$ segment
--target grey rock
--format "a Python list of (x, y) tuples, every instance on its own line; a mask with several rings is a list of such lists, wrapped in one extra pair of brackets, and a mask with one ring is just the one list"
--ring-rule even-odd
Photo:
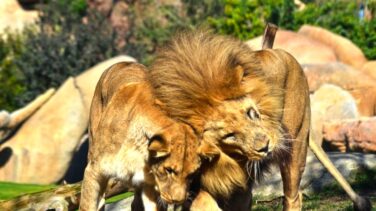
[[(321, 191), (327, 186), (336, 182), (334, 179), (312, 153), (308, 154), (306, 167), (302, 178), (301, 185), (301, 189), (303, 193), (310, 194)], [(349, 180), (349, 176), (354, 173), (361, 169), (376, 169), (376, 154), (350, 153), (342, 153), (335, 152), (331, 153), (327, 153), (330, 159), (345, 178)], [(261, 198), (271, 196), (282, 196), (283, 194), (282, 182), (278, 167), (274, 167), (269, 174), (265, 177), (264, 182), (260, 182), (259, 184), (256, 184), (253, 191), (254, 195), (260, 196)]]

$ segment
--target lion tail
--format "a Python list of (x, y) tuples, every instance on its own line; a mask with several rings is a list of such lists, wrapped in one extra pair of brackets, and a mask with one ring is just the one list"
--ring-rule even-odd
[(350, 185), (343, 176), (334, 165), (325, 152), (312, 138), (310, 134), (309, 142), (309, 146), (312, 151), (323, 165), (342, 187), (353, 202), (354, 210), (365, 211), (370, 211), (372, 207), (370, 200), (367, 197), (363, 197), (359, 195), (354, 191)]

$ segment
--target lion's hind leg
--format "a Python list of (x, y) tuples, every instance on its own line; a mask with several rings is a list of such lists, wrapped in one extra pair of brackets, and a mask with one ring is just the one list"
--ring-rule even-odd
[(89, 162), (85, 170), (84, 177), (81, 190), (80, 207), (80, 210), (85, 211), (95, 211), (100, 210), (103, 205), (104, 205), (103, 200), (104, 202), (104, 195), (108, 179), (100, 172), (98, 167), (95, 166)]

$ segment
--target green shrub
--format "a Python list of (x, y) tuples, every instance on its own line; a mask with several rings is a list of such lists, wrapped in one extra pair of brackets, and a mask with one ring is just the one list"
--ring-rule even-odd
[(216, 12), (222, 10), (222, 0), (181, 0), (182, 6), (175, 6), (167, 4), (155, 4), (155, 1), (151, 0), (145, 0), (143, 1), (139, 1), (132, 5), (129, 16), (131, 23), (131, 29), (126, 37), (127, 43), (126, 48), (126, 52), (139, 60), (142, 64), (149, 64), (153, 59), (157, 48), (171, 38), (176, 31), (184, 29), (191, 29), (195, 28), (199, 25), (206, 25), (206, 20), (208, 16), (217, 17), (220, 13)]
[(13, 33), (12, 34), (8, 33), (7, 38), (0, 39), (0, 91), (0, 110), (4, 109), (10, 111), (14, 110), (21, 106), (20, 96), (24, 92), (26, 88), (23, 82), (23, 75), (18, 68), (14, 63), (21, 53), (23, 48), (23, 40), (20, 35)]
[[(118, 54), (119, 50), (116, 47), (116, 34), (108, 20), (100, 14), (93, 11), (89, 11), (85, 14), (81, 11), (81, 7), (78, 0), (72, 1), (79, 3), (68, 6), (64, 3), (69, 0), (59, 0), (57, 1), (51, 1), (47, 4), (41, 7), (42, 12), (37, 27), (30, 27), (24, 31), (25, 39), (24, 51), (15, 62), (24, 75), (24, 80), (27, 90), (22, 96), (23, 103), (30, 101), (37, 95), (52, 87), (58, 87), (67, 77), (76, 75), (99, 62), (109, 58)], [(87, 23), (83, 23), (83, 15), (86, 15)]]
[(287, 0), (224, 0), (224, 7), (223, 14), (218, 17), (209, 17), (208, 21), (216, 31), (222, 34), (230, 34), (243, 40), (249, 39), (262, 34), (262, 33), (267, 22), (271, 22), (281, 26), (282, 25), (288, 28), (291, 28), (293, 17), (294, 5), (293, 1)]
[(158, 46), (170, 39), (175, 31), (182, 28), (189, 27), (189, 22), (186, 21), (184, 17), (177, 8), (169, 5), (161, 4), (157, 4), (153, 1), (148, 0), (138, 4), (132, 5), (129, 16), (132, 28), (128, 33), (126, 39), (126, 52), (134, 57), (144, 64), (150, 63)]

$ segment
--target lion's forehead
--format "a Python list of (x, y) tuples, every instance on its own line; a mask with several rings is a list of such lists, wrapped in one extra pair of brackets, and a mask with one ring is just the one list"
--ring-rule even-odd
[(197, 152), (198, 148), (198, 144), (194, 143), (189, 143), (188, 141), (188, 144), (184, 146), (179, 144), (172, 144), (175, 146), (171, 148), (171, 153), (170, 157), (166, 161), (166, 165), (168, 165), (172, 166), (178, 171), (184, 174), (184, 175), (192, 173), (198, 169), (200, 165), (200, 158)]

